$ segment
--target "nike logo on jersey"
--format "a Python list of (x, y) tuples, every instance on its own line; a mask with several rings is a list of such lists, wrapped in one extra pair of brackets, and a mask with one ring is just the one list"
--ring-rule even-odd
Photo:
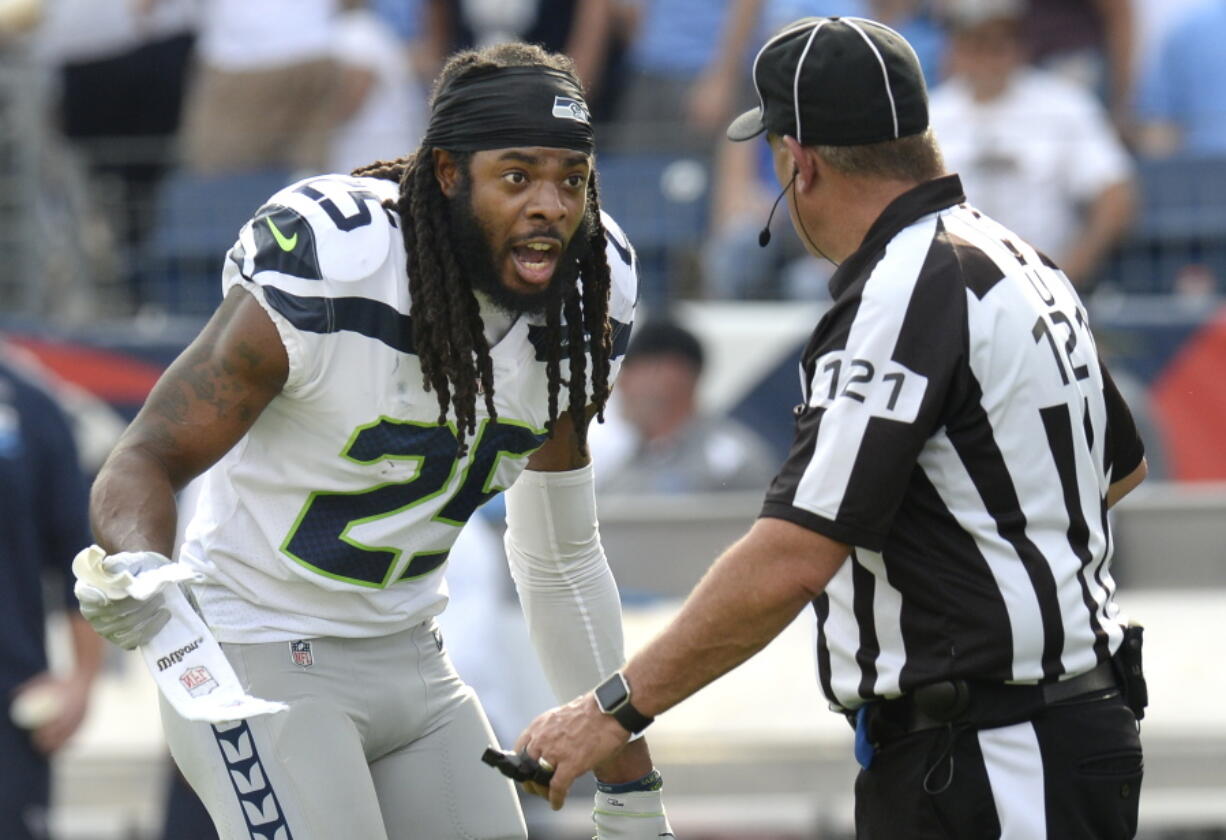
[(271, 217), (266, 217), (267, 224), (271, 231), (275, 240), (281, 249), (286, 252), (292, 252), (296, 246), (298, 241), (298, 232), (287, 238), (277, 227)]
[(256, 248), (253, 258), (253, 273), (271, 271), (311, 280), (318, 280), (321, 276), (317, 253), (316, 238), (310, 224), (302, 214), (286, 206), (275, 204), (270, 204), (262, 207), (256, 214), (250, 227)]

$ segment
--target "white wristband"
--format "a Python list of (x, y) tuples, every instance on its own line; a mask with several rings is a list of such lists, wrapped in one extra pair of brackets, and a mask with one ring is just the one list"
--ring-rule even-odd
[(644, 840), (675, 837), (663, 804), (661, 789), (613, 794), (598, 791), (594, 797), (593, 820), (597, 832), (594, 840)]

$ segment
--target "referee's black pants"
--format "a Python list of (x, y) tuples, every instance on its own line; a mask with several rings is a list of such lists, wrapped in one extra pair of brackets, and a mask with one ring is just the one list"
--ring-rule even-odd
[(1107, 696), (1097, 695), (1045, 708), (1030, 721), (993, 729), (946, 727), (921, 730), (879, 745), (869, 770), (861, 770), (856, 783), (856, 840), (1126, 840), (1135, 836), (1143, 765), (1142, 751), (1135, 717), (1118, 693)]

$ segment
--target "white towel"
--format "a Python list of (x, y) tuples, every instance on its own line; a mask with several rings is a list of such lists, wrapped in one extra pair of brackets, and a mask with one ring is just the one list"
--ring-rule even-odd
[(179, 587), (171, 584), (196, 579), (196, 574), (182, 563), (169, 563), (138, 574), (107, 572), (102, 564), (107, 552), (95, 545), (81, 551), (73, 561), (73, 571), (78, 580), (96, 588), (109, 598), (131, 597), (144, 601), (161, 591), (171, 616), (164, 627), (139, 650), (159, 689), (179, 714), (186, 719), (218, 723), (283, 711), (289, 707), (285, 704), (253, 697), (246, 693), (212, 633), (192, 607)]

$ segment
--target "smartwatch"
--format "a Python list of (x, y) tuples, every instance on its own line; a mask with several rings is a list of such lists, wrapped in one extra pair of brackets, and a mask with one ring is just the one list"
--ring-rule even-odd
[(653, 722), (654, 718), (644, 715), (631, 704), (631, 689), (623, 673), (618, 671), (596, 687), (594, 693), (597, 705), (602, 713), (611, 716), (624, 728), (633, 735), (637, 735)]

